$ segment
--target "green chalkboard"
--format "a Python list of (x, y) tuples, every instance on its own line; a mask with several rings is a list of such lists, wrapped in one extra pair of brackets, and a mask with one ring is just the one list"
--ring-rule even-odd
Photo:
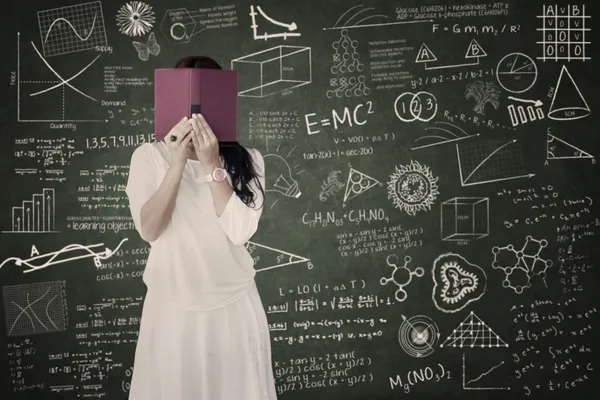
[(127, 399), (146, 286), (141, 280), (150, 249), (134, 229), (125, 190), (132, 151), (144, 143), (153, 142), (153, 72), (189, 55), (208, 55), (239, 75), (238, 119), (239, 143), (259, 150), (265, 158), (266, 201), (258, 231), (246, 245), (255, 262), (257, 286), (268, 318), (276, 387), (279, 399), (434, 399), (595, 398), (594, 380), (600, 367), (596, 355), (598, 258), (598, 143), (596, 61), (592, 53), (596, 27), (592, 3), (551, 4), (540, 1), (314, 1), (215, 2), (37, 1), (22, 3), (8, 0), (4, 12), (1, 74), (4, 78), (0, 118), (3, 189), (0, 200), (1, 392), (2, 399)]

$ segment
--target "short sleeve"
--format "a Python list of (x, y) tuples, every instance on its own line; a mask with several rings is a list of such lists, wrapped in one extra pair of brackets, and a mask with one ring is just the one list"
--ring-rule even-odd
[(264, 195), (258, 186), (257, 181), (261, 184), (263, 189), (266, 190), (265, 181), (265, 168), (263, 156), (257, 149), (249, 149), (257, 175), (249, 184), (250, 190), (255, 194), (254, 201), (247, 205), (239, 198), (235, 192), (231, 196), (227, 203), (225, 208), (221, 215), (217, 217), (217, 221), (230, 240), (235, 245), (243, 245), (252, 237), (257, 230), (259, 222), (264, 206)]
[(157, 189), (155, 174), (155, 167), (147, 144), (137, 147), (133, 153), (131, 159), (129, 175), (126, 188), (126, 193), (128, 197), (129, 201), (130, 212), (136, 228), (136, 229), (144, 241), (151, 242), (143, 236), (141, 228), (141, 210), (143, 205), (153, 196)]

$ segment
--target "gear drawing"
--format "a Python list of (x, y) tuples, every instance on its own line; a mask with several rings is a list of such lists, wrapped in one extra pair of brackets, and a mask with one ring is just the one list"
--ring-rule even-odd
[(407, 294), (403, 287), (410, 285), (413, 276), (422, 277), (424, 274), (424, 270), (422, 267), (418, 267), (412, 272), (407, 266), (411, 261), (411, 256), (404, 256), (404, 265), (399, 265), (390, 263), (390, 257), (397, 257), (396, 255), (392, 254), (386, 258), (386, 262), (389, 266), (393, 266), (394, 270), (390, 278), (381, 278), (380, 281), (381, 285), (385, 285), (390, 282), (392, 282), (398, 286), (398, 288), (395, 293), (395, 297), (397, 301), (402, 302), (407, 299)]
[(535, 239), (531, 236), (527, 236), (525, 243), (522, 248), (518, 250), (511, 244), (501, 247), (497, 246), (493, 247), (492, 252), (495, 258), (491, 265), (495, 269), (502, 269), (505, 275), (505, 279), (502, 283), (503, 287), (513, 289), (517, 294), (521, 294), (525, 288), (531, 287), (531, 277), (538, 276), (545, 281), (546, 273), (547, 269), (553, 265), (552, 260), (547, 260), (540, 257), (540, 253), (548, 245), (548, 241), (544, 239), (540, 240)]

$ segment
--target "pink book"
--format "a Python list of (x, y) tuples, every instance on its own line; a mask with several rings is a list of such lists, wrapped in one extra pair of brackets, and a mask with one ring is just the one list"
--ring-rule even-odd
[(201, 113), (205, 118), (219, 141), (237, 141), (237, 110), (238, 78), (237, 71), (213, 69), (189, 68), (171, 68), (169, 69), (156, 69), (154, 86), (155, 102), (155, 140), (163, 140), (172, 128), (185, 116), (190, 117), (192, 113)]

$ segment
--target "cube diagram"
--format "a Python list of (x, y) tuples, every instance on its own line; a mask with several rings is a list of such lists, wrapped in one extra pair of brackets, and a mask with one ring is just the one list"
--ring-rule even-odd
[(479, 239), (489, 235), (489, 199), (480, 197), (457, 197), (446, 201), (441, 204), (441, 234), (442, 240), (449, 241), (470, 241)]
[(247, 97), (264, 97), (311, 83), (312, 79), (311, 58), (311, 47), (280, 45), (272, 48), (238, 58), (231, 61), (231, 69), (238, 71), (238, 96)]

